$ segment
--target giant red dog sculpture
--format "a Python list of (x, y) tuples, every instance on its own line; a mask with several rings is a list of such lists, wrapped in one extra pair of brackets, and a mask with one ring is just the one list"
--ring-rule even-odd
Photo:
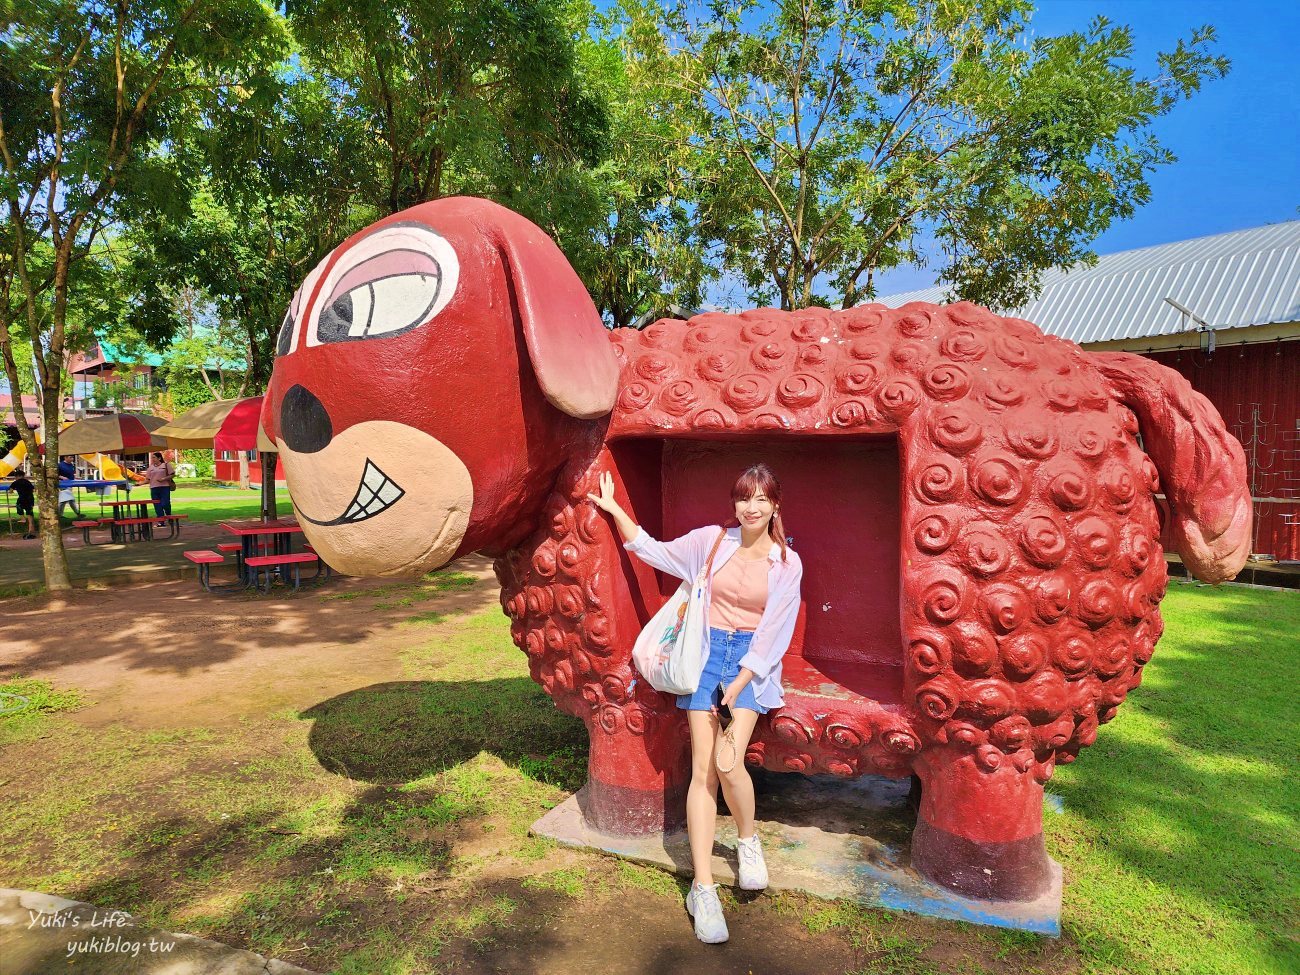
[(1041, 824), (1043, 788), (1057, 761), (1071, 762), (1137, 684), (1163, 628), (1157, 607), (1167, 585), (1154, 494), (1163, 488), (1174, 516), (1174, 543), (1190, 571), (1205, 581), (1232, 578), (1246, 559), (1251, 515), (1242, 450), (1211, 405), (1174, 372), (1133, 354), (1096, 354), (969, 303), (709, 314), (607, 332), (583, 286), (550, 238), (524, 218), (482, 199), (452, 198), (416, 206), (350, 237), (306, 277), (285, 320), (262, 423), (280, 448), (298, 518), (315, 549), (334, 568), (353, 575), (416, 575), (478, 550), (493, 555), (514, 640), (527, 653), (533, 679), (590, 730), (589, 781), (578, 796), (589, 824), (614, 834), (656, 831), (681, 822), (689, 771), (687, 726), (671, 700), (637, 679), (629, 655), (638, 630), (676, 585), (627, 555), (611, 525), (585, 497), (608, 469), (630, 514), (660, 539), (728, 518), (735, 471), (761, 458), (783, 479), (785, 524), (805, 566), (801, 620), (785, 663), (786, 706), (761, 719), (745, 760), (768, 769), (840, 775), (920, 776), (922, 791), (912, 862), (926, 877), (968, 896), (1031, 899), (1051, 883)]

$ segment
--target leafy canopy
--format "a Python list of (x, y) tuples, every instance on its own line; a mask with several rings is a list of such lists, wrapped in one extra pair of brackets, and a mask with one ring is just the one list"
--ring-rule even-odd
[(928, 259), (927, 242), (937, 251), (939, 276), (957, 297), (1007, 307), (1030, 298), (1044, 269), (1095, 258), (1089, 245), (1113, 220), (1131, 215), (1150, 196), (1147, 174), (1175, 159), (1153, 134), (1152, 122), (1229, 68), (1227, 59), (1213, 54), (1214, 30), (1206, 26), (1158, 57), (1156, 74), (1145, 78), (1134, 69), (1131, 31), (1098, 17), (1086, 31), (1052, 38), (1031, 35), (1029, 0), (786, 0), (782, 2), (622, 0), (634, 58), (685, 95), (692, 115), (679, 140), (692, 151), (685, 169), (698, 209), (700, 233), (718, 246), (724, 268), (741, 275), (754, 301), (776, 301), (785, 308), (840, 299), (848, 306), (873, 296), (876, 271)]

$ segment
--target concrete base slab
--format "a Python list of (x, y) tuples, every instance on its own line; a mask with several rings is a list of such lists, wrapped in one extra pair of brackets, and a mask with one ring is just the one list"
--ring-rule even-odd
[(0, 888), (0, 957), (4, 975), (44, 975), (51, 972), (77, 972), (86, 975), (290, 975), (315, 975), (306, 969), (191, 935), (167, 933), (141, 924), (128, 914), (37, 892)]
[[(757, 823), (769, 872), (769, 890), (797, 890), (828, 899), (846, 898), (859, 903), (943, 918), (1058, 936), (1062, 888), (1062, 868), (1053, 861), (1053, 883), (1047, 894), (1032, 902), (979, 901), (961, 897), (922, 878), (910, 865), (910, 841), (916, 815), (908, 805), (909, 781), (867, 776), (847, 780), (831, 776), (808, 776), (751, 769), (758, 798)], [(686, 830), (636, 837), (608, 835), (592, 829), (584, 822), (576, 794), (535, 822), (530, 831), (568, 846), (610, 854), (686, 876), (693, 875)], [(736, 883), (736, 825), (730, 815), (718, 815), (713, 860), (714, 879), (728, 886)]]

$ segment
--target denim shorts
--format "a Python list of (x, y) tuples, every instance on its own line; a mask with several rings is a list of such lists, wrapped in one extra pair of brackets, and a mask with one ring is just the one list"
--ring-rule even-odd
[[(711, 626), (709, 633), (709, 654), (696, 691), (692, 694), (677, 696), (677, 708), (687, 710), (708, 711), (719, 704), (725, 687), (739, 675), (739, 661), (748, 652), (753, 633), (749, 631), (731, 631)], [(739, 694), (733, 706), (750, 709), (760, 714), (766, 714), (768, 710), (756, 702), (752, 679)]]

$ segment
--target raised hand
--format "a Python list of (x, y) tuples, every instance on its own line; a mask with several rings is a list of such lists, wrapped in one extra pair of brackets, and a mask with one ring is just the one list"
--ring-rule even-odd
[(585, 496), (604, 511), (612, 513), (621, 509), (614, 496), (614, 484), (612, 474), (606, 471), (601, 473), (599, 482), (600, 490), (600, 496), (590, 493)]

